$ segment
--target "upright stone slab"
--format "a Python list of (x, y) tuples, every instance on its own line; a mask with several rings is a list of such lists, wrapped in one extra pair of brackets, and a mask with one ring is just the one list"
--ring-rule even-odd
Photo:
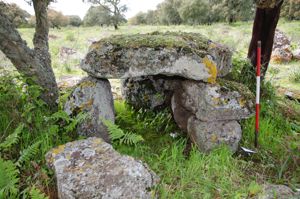
[(174, 96), (176, 102), (175, 106), (181, 106), (188, 111), (194, 114), (196, 118), (202, 121), (208, 121), (206, 122), (214, 121), (235, 120), (239, 120), (247, 118), (252, 114), (254, 95), (249, 91), (247, 87), (237, 83), (219, 79), (219, 84), (205, 84), (201, 82), (185, 81), (181, 83), (181, 88), (176, 89)]
[(151, 76), (136, 78), (128, 78), (122, 81), (122, 96), (125, 101), (134, 108), (138, 110), (142, 108), (145, 109), (156, 110), (160, 110), (171, 106), (171, 99), (173, 95), (174, 90), (178, 87), (183, 80), (177, 77), (170, 77), (158, 75), (159, 76)]
[(89, 139), (72, 142), (53, 149), (47, 153), (46, 158), (48, 164), (55, 172), (57, 182), (58, 196), (61, 199), (121, 199), (119, 198), (130, 199), (136, 198), (143, 199), (149, 199), (156, 198), (152, 188), (157, 184), (159, 179), (154, 172), (149, 169), (147, 165), (128, 156), (122, 155), (115, 151), (112, 146), (108, 144), (101, 139), (97, 138), (89, 138)]
[(176, 76), (213, 83), (216, 81), (217, 76), (224, 76), (230, 71), (231, 65), (231, 51), (227, 48), (219, 44), (213, 42), (196, 33), (171, 32), (163, 33), (155, 32), (150, 34), (125, 35), (113, 36), (99, 41), (93, 44), (85, 58), (80, 65), (82, 69), (92, 76), (100, 78), (120, 78), (125, 79), (133, 77), (151, 76), (156, 75)]
[(82, 80), (75, 88), (65, 105), (65, 111), (70, 115), (76, 115), (80, 112), (83, 112), (87, 114), (87, 118), (79, 125), (77, 130), (78, 134), (89, 137), (100, 137), (108, 142), (110, 141), (108, 132), (106, 126), (102, 122), (103, 119), (109, 120), (114, 122), (115, 118), (114, 111), (113, 98), (109, 81), (104, 79), (99, 79), (92, 77), (87, 77)]
[(237, 150), (239, 141), (241, 140), (242, 134), (241, 126), (237, 121), (247, 118), (253, 113), (254, 104), (253, 101), (254, 97), (250, 91), (244, 86), (237, 83), (224, 80), (219, 80), (220, 82), (216, 84), (205, 84), (201, 82), (189, 81), (183, 81), (181, 84), (181, 88), (175, 90), (171, 103), (174, 118), (179, 127), (187, 133), (193, 142), (197, 144), (199, 149), (204, 152), (208, 152), (218, 146), (222, 144), (229, 146), (233, 153)]

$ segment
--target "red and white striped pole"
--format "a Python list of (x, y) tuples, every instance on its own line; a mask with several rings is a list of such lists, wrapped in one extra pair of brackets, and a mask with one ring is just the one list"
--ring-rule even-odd
[(260, 79), (261, 73), (261, 41), (258, 41), (257, 46), (257, 56), (256, 79), (257, 82), (256, 87), (256, 117), (255, 134), (255, 146), (257, 149), (258, 145), (258, 141), (259, 129), (259, 125), (260, 107), (260, 85), (261, 77)]

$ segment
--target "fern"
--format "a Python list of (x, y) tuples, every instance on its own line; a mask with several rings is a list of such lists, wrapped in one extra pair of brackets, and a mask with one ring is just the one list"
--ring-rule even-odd
[(34, 156), (39, 152), (39, 146), (41, 142), (39, 142), (41, 141), (37, 142), (27, 148), (22, 151), (21, 151), (20, 155), (21, 155), (16, 163), (16, 164), (19, 168), (24, 163), (28, 163), (32, 158)]
[(77, 117), (73, 119), (73, 118), (69, 120), (70, 123), (64, 128), (66, 132), (70, 132), (74, 131), (77, 125), (86, 119), (87, 115), (86, 113), (80, 113), (76, 116)]
[(16, 198), (17, 194), (18, 194), (19, 172), (15, 165), (12, 161), (6, 161), (0, 158), (0, 198)]
[(47, 196), (34, 186), (33, 186), (30, 191), (30, 193), (31, 199), (49, 199)]
[(114, 142), (119, 141), (119, 144), (134, 145), (142, 141), (144, 141), (143, 137), (141, 135), (135, 134), (131, 132), (125, 132), (112, 122), (108, 120), (102, 120), (102, 121), (107, 128), (111, 139)]
[(127, 145), (134, 145), (145, 140), (143, 138), (141, 135), (135, 134), (131, 132), (129, 132), (127, 133), (123, 136), (124, 137), (120, 139), (120, 143), (123, 143)]
[(50, 119), (57, 122), (59, 120), (63, 120), (67, 122), (68, 123), (69, 123), (71, 119), (70, 117), (65, 111), (61, 110), (62, 111), (59, 111), (55, 113), (50, 116)]
[(11, 146), (18, 143), (20, 138), (20, 135), (23, 129), (24, 129), (24, 125), (23, 123), (21, 124), (17, 127), (13, 133), (6, 137), (7, 138), (3, 141), (5, 142), (0, 143), (0, 149), (4, 150), (8, 150)]

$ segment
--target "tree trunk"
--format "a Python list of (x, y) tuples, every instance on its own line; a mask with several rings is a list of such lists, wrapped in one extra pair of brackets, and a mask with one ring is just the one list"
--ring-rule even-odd
[(280, 10), (283, 3), (283, 1), (282, 1), (272, 8), (261, 8), (257, 7), (256, 10), (255, 20), (254, 21), (252, 33), (252, 37), (248, 52), (248, 58), (250, 59), (254, 70), (256, 65), (256, 60), (257, 42), (260, 41), (262, 42), (262, 68), (261, 72), (262, 76), (263, 79), (265, 75), (270, 61), (272, 51), (275, 32), (276, 27), (280, 16)]
[(30, 49), (27, 45), (25, 41), (23, 40), (11, 21), (2, 13), (0, 13), (0, 50), (9, 58), (16, 68), (20, 74), (24, 75), (29, 81), (33, 81), (33, 83), (39, 85), (43, 90), (41, 95), (41, 99), (47, 103), (52, 110), (57, 110), (57, 105), (56, 101), (58, 98), (58, 90), (55, 78), (53, 71), (51, 67), (51, 58), (49, 53), (48, 40), (48, 35), (49, 29), (48, 25), (47, 12), (48, 1), (34, 0), (33, 1), (36, 17), (36, 29), (33, 41), (34, 45), (34, 49)]
[(293, 0), (290, 0), (289, 3), (289, 7), (288, 18), (289, 20), (293, 20), (293, 11), (294, 5), (293, 4)]
[(118, 30), (118, 25), (116, 24), (114, 24), (114, 29), (117, 30)]

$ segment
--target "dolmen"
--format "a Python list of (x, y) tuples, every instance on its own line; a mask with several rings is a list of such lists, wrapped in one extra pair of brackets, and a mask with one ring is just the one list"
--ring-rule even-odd
[(196, 144), (200, 151), (206, 153), (221, 145), (226, 145), (235, 153), (242, 136), (242, 131), (239, 121), (248, 117), (253, 113), (253, 94), (244, 86), (238, 83), (229, 81), (222, 78), (230, 72), (232, 52), (226, 47), (209, 40), (199, 34), (193, 33), (161, 33), (155, 32), (150, 34), (145, 34), (114, 36), (93, 43), (80, 67), (89, 75), (77, 84), (65, 105), (65, 111), (70, 115), (74, 116), (82, 112), (86, 113), (87, 117), (77, 128), (79, 134), (88, 137), (87, 139), (71, 142), (53, 149), (46, 155), (47, 164), (55, 171), (57, 181), (58, 195), (59, 199), (69, 199), (84, 198), (88, 199), (101, 198), (157, 198), (154, 187), (158, 184), (159, 178), (142, 162), (116, 152), (110, 144), (109, 134), (102, 120), (115, 121), (115, 116), (112, 91), (108, 78), (122, 79), (122, 94), (127, 103), (137, 109), (159, 110), (165, 108), (172, 109), (173, 117), (179, 128)]
[(155, 110), (170, 107), (176, 123), (198, 147), (200, 151), (207, 152), (220, 145), (228, 145), (234, 153), (237, 149), (242, 136), (242, 132), (239, 121), (252, 115), (254, 103), (253, 102), (254, 96), (244, 85), (223, 79), (231, 70), (231, 61), (232, 53), (227, 47), (212, 41), (197, 33), (171, 32), (162, 33), (155, 32), (150, 34), (120, 35), (106, 38), (92, 44), (86, 56), (81, 63), (81, 68), (88, 73), (88, 77), (80, 82), (71, 95), (65, 106), (66, 113), (74, 115), (81, 111), (87, 112), (91, 117), (79, 126), (78, 132), (82, 135), (100, 137), (109, 143), (108, 133), (102, 122), (103, 119), (114, 121), (114, 114), (113, 99), (108, 79), (122, 79), (122, 94), (127, 103), (138, 109), (141, 108)]

